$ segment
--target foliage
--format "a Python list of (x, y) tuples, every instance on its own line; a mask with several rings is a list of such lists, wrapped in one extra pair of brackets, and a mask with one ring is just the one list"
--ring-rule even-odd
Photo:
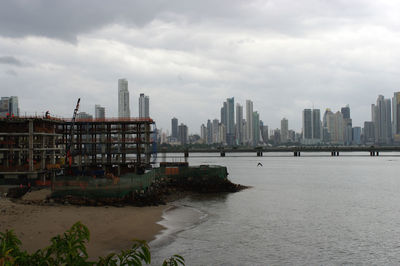
[(178, 266), (179, 264), (181, 265), (185, 265), (184, 260), (185, 259), (181, 256), (176, 254), (167, 259), (163, 262), (162, 266)]
[[(142, 263), (149, 264), (151, 261), (151, 256), (148, 245), (145, 241), (139, 240), (135, 240), (131, 249), (123, 250), (118, 254), (112, 253), (104, 257), (100, 257), (98, 261), (88, 261), (88, 254), (86, 250), (86, 245), (90, 238), (90, 233), (87, 227), (78, 221), (68, 230), (62, 235), (57, 235), (51, 239), (51, 245), (43, 249), (38, 250), (32, 254), (29, 254), (25, 251), (21, 251), (20, 247), (22, 243), (12, 230), (8, 230), (4, 233), (0, 231), (0, 266), (19, 265), (99, 265), (103, 266), (110, 265), (142, 265)], [(164, 261), (163, 266), (172, 266), (185, 265), (183, 257), (178, 255), (174, 255)]]

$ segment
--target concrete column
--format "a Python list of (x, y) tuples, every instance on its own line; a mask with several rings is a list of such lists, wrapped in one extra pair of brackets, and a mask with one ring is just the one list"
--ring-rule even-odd
[(51, 146), (53, 149), (51, 152), (51, 159), (50, 157), (51, 164), (55, 164), (56, 162), (56, 151), (54, 150), (56, 147), (56, 136), (52, 136), (52, 140), (50, 141), (52, 141)]
[(45, 144), (47, 139), (47, 137), (43, 135), (43, 136), (40, 137), (42, 142), (41, 144), (43, 151), (42, 149), (41, 156), (41, 170), (45, 169), (46, 165), (46, 150), (43, 148), (45, 148)]
[(34, 131), (33, 124), (33, 120), (29, 120), (29, 150), (28, 154), (29, 166), (29, 171), (33, 171), (34, 170), (33, 159), (33, 129)]
[(125, 135), (126, 129), (126, 124), (123, 124), (121, 125), (122, 129), (121, 127), (122, 141), (121, 149), (122, 155), (122, 163), (125, 164), (126, 162), (126, 133)]

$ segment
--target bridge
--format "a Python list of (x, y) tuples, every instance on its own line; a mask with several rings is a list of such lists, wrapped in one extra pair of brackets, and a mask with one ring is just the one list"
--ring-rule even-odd
[(326, 152), (331, 154), (331, 156), (339, 156), (341, 152), (365, 152), (371, 156), (379, 156), (381, 152), (400, 152), (400, 146), (292, 146), (290, 147), (260, 147), (238, 148), (233, 147), (207, 148), (206, 149), (194, 148), (181, 149), (175, 148), (162, 148), (158, 150), (158, 153), (183, 153), (185, 157), (189, 157), (189, 154), (194, 153), (216, 153), (223, 157), (228, 153), (253, 153), (257, 156), (262, 157), (266, 153), (286, 152), (293, 153), (293, 156), (300, 157), (302, 153), (309, 152)]

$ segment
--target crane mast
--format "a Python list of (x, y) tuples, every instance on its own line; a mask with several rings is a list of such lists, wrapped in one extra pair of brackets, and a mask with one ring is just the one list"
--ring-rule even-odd
[(77, 113), (79, 109), (80, 98), (78, 98), (78, 99), (75, 110), (74, 111), (69, 131), (69, 140), (67, 135), (66, 155), (66, 162), (68, 162), (70, 168), (72, 165), (72, 155), (71, 148), (73, 144), (73, 139), (74, 127)]

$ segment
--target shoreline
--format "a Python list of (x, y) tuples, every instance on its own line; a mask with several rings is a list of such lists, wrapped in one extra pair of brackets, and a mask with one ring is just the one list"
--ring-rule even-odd
[(145, 240), (149, 243), (157, 237), (165, 227), (159, 223), (163, 220), (163, 216), (164, 210), (170, 208), (170, 204), (158, 206), (138, 207), (129, 206), (119, 207), (107, 206), (97, 207), (55, 204), (55, 206), (31, 204), (26, 204), (12, 201), (5, 198), (0, 198), (0, 232), (7, 230), (13, 229), (17, 236), (22, 241), (22, 249), (31, 253), (50, 244), (50, 239), (55, 236), (63, 233), (71, 227), (75, 222), (80, 221), (87, 226), (90, 232), (90, 240), (86, 247), (90, 258), (94, 259), (100, 256), (104, 257), (111, 252), (120, 252), (120, 250), (127, 249), (131, 247), (133, 239)]

